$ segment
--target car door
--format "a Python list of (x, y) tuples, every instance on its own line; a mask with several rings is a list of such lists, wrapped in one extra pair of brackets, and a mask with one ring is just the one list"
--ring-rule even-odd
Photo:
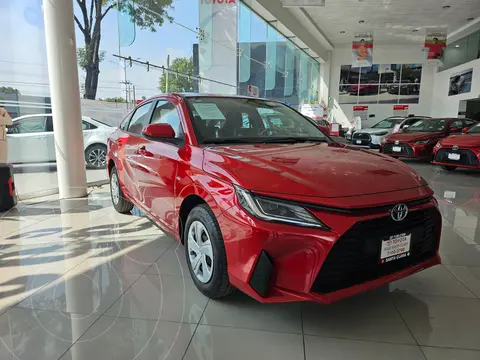
[(163, 123), (170, 124), (176, 133), (175, 139), (164, 140), (166, 141), (145, 139), (142, 148), (143, 156), (142, 160), (143, 168), (141, 184), (144, 196), (144, 202), (154, 216), (167, 228), (174, 229), (176, 224), (175, 189), (180, 151), (184, 142), (184, 131), (181, 123), (179, 110), (173, 102), (166, 100), (158, 100), (155, 106), (150, 124)]
[(142, 171), (142, 157), (140, 148), (144, 141), (142, 133), (143, 128), (149, 123), (151, 117), (152, 109), (154, 102), (148, 102), (137, 108), (132, 115), (125, 130), (126, 136), (123, 143), (119, 159), (122, 163), (123, 170), (120, 175), (120, 179), (122, 183), (126, 188), (130, 196), (134, 197), (137, 201), (142, 202), (143, 197), (140, 192), (140, 187), (138, 173)]
[(11, 163), (31, 163), (48, 162), (50, 161), (47, 138), (46, 125), (46, 115), (41, 115), (28, 117), (16, 120), (11, 127), (9, 127), (7, 135), (8, 139), (8, 161)]
[(464, 123), (463, 119), (457, 119), (450, 123), (449, 130), (449, 134), (452, 134), (450, 135), (461, 133), (464, 127)]

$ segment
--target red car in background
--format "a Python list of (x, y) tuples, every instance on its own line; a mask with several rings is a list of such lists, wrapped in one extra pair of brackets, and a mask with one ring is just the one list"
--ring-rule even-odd
[(454, 170), (458, 167), (467, 168), (480, 169), (480, 122), (467, 130), (461, 135), (455, 135), (447, 137), (441, 140), (435, 145), (434, 150), (433, 163), (440, 165), (446, 170)]
[(433, 192), (424, 179), (403, 163), (377, 153), (353, 148), (331, 141), (309, 120), (293, 109), (279, 102), (243, 97), (187, 94), (169, 94), (148, 99), (131, 112), (109, 139), (107, 161), (113, 207), (120, 212), (130, 212), (135, 205), (173, 237), (185, 245), (185, 255), (190, 274), (198, 290), (210, 298), (220, 298), (238, 289), (261, 302), (278, 302), (311, 300), (328, 303), (386, 284), (440, 263), (438, 252), (441, 228), (441, 217)]
[(401, 132), (390, 135), (385, 138), (381, 145), (380, 152), (393, 157), (404, 158), (432, 159), (434, 147), (440, 139), (444, 138), (452, 134), (459, 133), (476, 123), (476, 121), (462, 118), (424, 118), (419, 120)]

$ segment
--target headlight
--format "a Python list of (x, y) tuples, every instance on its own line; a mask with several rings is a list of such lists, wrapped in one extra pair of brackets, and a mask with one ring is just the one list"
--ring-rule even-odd
[(438, 141), (435, 146), (435, 148), (440, 148), (441, 146), (441, 145), (440, 141)]
[(384, 131), (386, 132), (382, 132), (373, 134), (371, 135), (379, 136), (383, 136), (388, 134), (388, 131)]
[(315, 217), (307, 210), (301, 206), (280, 201), (275, 199), (255, 196), (245, 189), (239, 187), (235, 187), (237, 196), (240, 204), (247, 212), (253, 216), (262, 220), (269, 221), (286, 223), (294, 225), (327, 229), (329, 228)]
[(387, 143), (388, 140), (386, 136), (382, 141), (382, 145), (383, 144)]
[(416, 140), (415, 145), (426, 144), (431, 140), (420, 140), (422, 141), (417, 141)]

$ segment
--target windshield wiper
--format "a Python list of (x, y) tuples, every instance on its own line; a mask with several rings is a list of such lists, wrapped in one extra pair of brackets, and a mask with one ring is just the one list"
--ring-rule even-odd
[(315, 142), (322, 142), (320, 143), (328, 142), (327, 139), (323, 138), (311, 137), (283, 137), (281, 138), (270, 138), (262, 139), (261, 142), (264, 143), (296, 143)]

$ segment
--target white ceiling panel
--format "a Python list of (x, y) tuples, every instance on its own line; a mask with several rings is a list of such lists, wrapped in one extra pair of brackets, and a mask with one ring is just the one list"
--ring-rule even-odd
[[(456, 31), (469, 23), (468, 18), (475, 18), (469, 22), (475, 23), (480, 16), (480, 0), (348, 0), (326, 0), (325, 7), (305, 8), (303, 9), (334, 45), (350, 44), (354, 33), (360, 31), (374, 31), (374, 43), (391, 45), (400, 44), (422, 43), (424, 39), (426, 28), (445, 26), (449, 33)], [(451, 6), (444, 10), (443, 6)], [(360, 21), (365, 21), (361, 25)]]

